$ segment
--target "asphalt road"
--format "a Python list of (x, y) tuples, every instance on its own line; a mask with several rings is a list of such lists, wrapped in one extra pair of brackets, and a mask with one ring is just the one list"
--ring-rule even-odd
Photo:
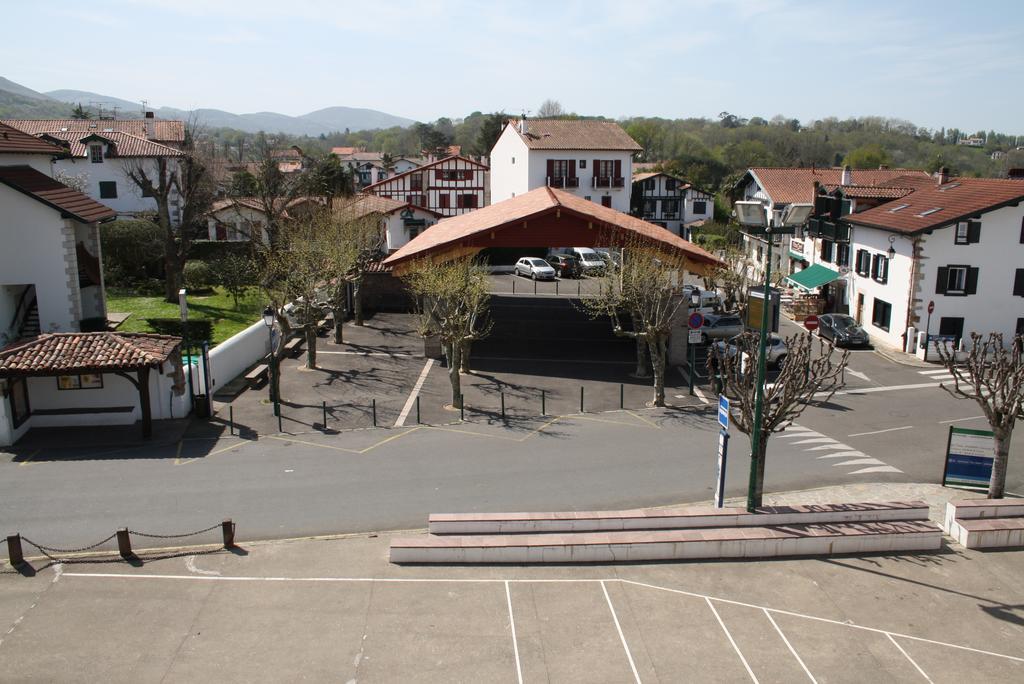
[[(577, 510), (658, 505), (711, 499), (714, 487), (718, 426), (711, 406), (680, 396), (681, 409), (602, 413), (541, 419), (518, 419), (508, 424), (478, 414), (462, 425), (361, 430), (336, 434), (263, 435), (257, 440), (233, 438), (186, 440), (176, 444), (144, 448), (5, 453), (0, 456), (0, 518), (4, 534), (18, 532), (47, 546), (79, 546), (104, 538), (120, 526), (164, 535), (207, 527), (228, 516), (238, 522), (240, 538), (253, 539), (422, 527), (430, 512), (505, 510)], [(770, 439), (766, 486), (772, 492), (844, 483), (884, 481), (939, 482), (949, 424), (983, 428), (976, 405), (949, 397), (936, 386), (934, 370), (902, 366), (869, 351), (853, 353), (846, 391), (824, 406), (809, 406), (795, 428)], [(728, 494), (744, 493), (749, 464), (747, 437), (734, 431), (728, 466)], [(1008, 490), (1024, 492), (1024, 448), (1018, 439), (1012, 449)], [(431, 382), (444, 383), (443, 369), (434, 369)]]

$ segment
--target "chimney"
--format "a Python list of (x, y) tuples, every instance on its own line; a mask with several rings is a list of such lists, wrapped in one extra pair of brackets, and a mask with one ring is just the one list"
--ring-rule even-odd
[(524, 113), (521, 119), (520, 124), (520, 133), (525, 136), (528, 131), (527, 121), (527, 117)]
[(949, 179), (949, 171), (948, 167), (942, 166), (936, 174), (937, 185), (943, 185), (947, 183)]
[(152, 111), (146, 111), (145, 114), (145, 118), (147, 119), (151, 119), (155, 118), (154, 112)]
[(842, 170), (841, 179), (840, 185), (845, 186), (852, 185), (852, 174), (851, 169), (849, 165), (845, 165)]
[(878, 170), (888, 170), (889, 168), (890, 167), (886, 164), (880, 164), (878, 168), (880, 169)]

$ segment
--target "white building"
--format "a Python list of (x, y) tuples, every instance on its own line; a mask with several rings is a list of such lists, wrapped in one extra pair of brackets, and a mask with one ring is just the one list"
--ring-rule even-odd
[(488, 205), (487, 187), (489, 170), (486, 165), (460, 156), (451, 156), (393, 176), (364, 188), (363, 192), (399, 201), (426, 209), (442, 216), (457, 216)]
[(373, 215), (378, 215), (387, 253), (393, 252), (443, 218), (440, 213), (399, 200), (363, 193), (347, 200), (339, 200), (334, 210), (347, 219), (354, 220)]
[(630, 213), (633, 155), (642, 149), (616, 122), (592, 120), (528, 119), (524, 117), (507, 123), (490, 152), (491, 174), (491, 201), (496, 203), (544, 186), (559, 188), (583, 198), (624, 213)]
[[(906, 177), (928, 178), (927, 174), (921, 170), (884, 168), (863, 170), (854, 170), (839, 168), (820, 168), (812, 166), (805, 168), (756, 167), (749, 169), (733, 189), (733, 200), (758, 200), (764, 204), (769, 216), (778, 218), (788, 205), (794, 203), (809, 203), (814, 201), (816, 185), (846, 186), (850, 185), (887, 187), (895, 180)], [(773, 273), (789, 274), (801, 269), (801, 258), (798, 253), (790, 254), (790, 236), (782, 236), (780, 241), (773, 245)], [(753, 265), (753, 279), (763, 280), (767, 244), (763, 237), (744, 233), (744, 248)], [(795, 238), (799, 241), (803, 236), (799, 233)]]
[[(139, 165), (154, 182), (159, 178), (159, 165), (166, 165), (168, 177), (176, 173), (178, 159), (185, 155), (178, 149), (184, 142), (184, 127), (181, 121), (166, 121), (148, 118), (136, 120), (8, 120), (3, 123), (63, 147), (65, 153), (54, 161), (54, 175), (72, 185), (80, 184), (87, 195), (114, 209), (119, 216), (132, 217), (144, 212), (156, 212), (156, 200), (146, 195), (126, 174), (126, 169)], [(176, 189), (172, 188), (169, 197), (171, 224), (178, 225), (181, 219), (181, 201)]]
[(713, 217), (714, 205), (714, 198), (712, 194), (694, 187), (683, 180), (664, 172), (644, 172), (634, 176), (631, 197), (631, 214), (654, 224), (665, 228), (686, 239), (691, 239), (691, 231)]
[(929, 333), (959, 339), (977, 333), (1001, 332), (1005, 338), (1024, 331), (1024, 180), (947, 178), (940, 174), (939, 179), (917, 184), (911, 192), (903, 197), (841, 219), (851, 226), (852, 313), (875, 340), (890, 346), (904, 347), (907, 328), (924, 331), (928, 323), (928, 302), (935, 302)]

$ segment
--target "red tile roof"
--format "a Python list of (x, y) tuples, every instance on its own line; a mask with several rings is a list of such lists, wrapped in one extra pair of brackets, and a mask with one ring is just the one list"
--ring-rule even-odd
[(0, 350), (0, 375), (29, 375), (68, 374), (86, 372), (107, 372), (119, 370), (135, 370), (145, 367), (152, 367), (168, 361), (181, 343), (181, 338), (166, 335), (135, 333), (93, 332), (89, 333), (47, 333), (28, 340), (16, 342)]
[(527, 119), (527, 135), (520, 133), (520, 121), (510, 121), (505, 125), (513, 127), (530, 149), (567, 150), (600, 150), (637, 152), (643, 149), (618, 123), (608, 121), (577, 119)]
[(843, 220), (853, 224), (880, 228), (902, 233), (916, 233), (935, 228), (942, 227), (1003, 206), (1024, 200), (1024, 180), (961, 178), (950, 178), (947, 183), (940, 185), (934, 180), (926, 184), (919, 184), (906, 196), (856, 214), (846, 216)]
[(545, 187), (540, 187), (522, 195), (461, 215), (441, 220), (399, 249), (383, 261), (388, 266), (456, 246), (459, 242), (478, 235), (520, 225), (522, 221), (563, 210), (570, 212), (601, 227), (617, 229), (681, 250), (688, 258), (702, 264), (718, 264), (719, 260), (707, 251), (660, 227), (561, 190)]
[(829, 192), (833, 192), (837, 190), (841, 190), (844, 197), (854, 199), (893, 199), (903, 197), (914, 190), (910, 187), (867, 186), (853, 185), (842, 186), (831, 184), (824, 184), (822, 187)]
[(440, 218), (442, 214), (423, 207), (413, 206), (409, 203), (404, 201), (366, 193), (361, 193), (350, 198), (342, 198), (336, 201), (334, 208), (335, 212), (341, 214), (350, 219), (358, 219), (373, 213), (386, 215), (409, 208), (427, 213)]
[(47, 154), (53, 156), (62, 154), (63, 150), (54, 144), (41, 140), (16, 128), (0, 123), (0, 153), (39, 154)]
[[(41, 120), (5, 119), (1, 122), (33, 135), (51, 132), (79, 132), (85, 134), (91, 133), (120, 132), (156, 141), (173, 144), (182, 144), (185, 139), (184, 122), (179, 120), (143, 119), (92, 120), (84, 119), (53, 119)], [(152, 135), (147, 135), (147, 122), (152, 126)]]
[[(840, 185), (842, 178), (842, 168), (825, 168), (753, 167), (748, 170), (775, 205), (783, 205), (798, 202), (813, 202), (813, 187), (815, 180), (820, 184)], [(852, 184), (860, 186), (888, 186), (898, 179), (909, 176), (917, 176), (925, 179), (929, 178), (927, 173), (919, 170), (894, 168), (896, 169), (855, 169), (851, 171)]]
[(85, 223), (109, 220), (116, 217), (116, 211), (75, 190), (71, 189), (50, 177), (28, 166), (0, 167), (0, 182), (61, 212), (63, 216)]
[(123, 157), (181, 157), (185, 154), (178, 149), (131, 134), (120, 132), (113, 132), (91, 133), (85, 136), (81, 132), (67, 131), (60, 131), (40, 134), (45, 137), (61, 141), (67, 145), (67, 151), (74, 157), (84, 158), (88, 156), (88, 141), (97, 138), (113, 146), (115, 153), (110, 156)]

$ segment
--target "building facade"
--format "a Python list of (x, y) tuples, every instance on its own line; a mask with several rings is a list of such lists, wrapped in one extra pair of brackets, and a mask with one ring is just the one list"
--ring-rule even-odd
[(631, 197), (631, 214), (665, 228), (686, 239), (691, 239), (691, 231), (713, 217), (714, 205), (713, 195), (698, 189), (681, 179), (663, 172), (646, 172), (634, 176)]
[(454, 156), (429, 163), (365, 187), (363, 192), (413, 205), (444, 217), (461, 215), (487, 205), (490, 200), (487, 192), (489, 168), (483, 164), (460, 156)]
[(507, 122), (490, 152), (491, 174), (491, 201), (496, 203), (545, 186), (561, 189), (580, 197), (629, 214), (631, 203), (633, 155), (642, 149), (616, 122), (590, 120), (530, 119), (524, 118)]

